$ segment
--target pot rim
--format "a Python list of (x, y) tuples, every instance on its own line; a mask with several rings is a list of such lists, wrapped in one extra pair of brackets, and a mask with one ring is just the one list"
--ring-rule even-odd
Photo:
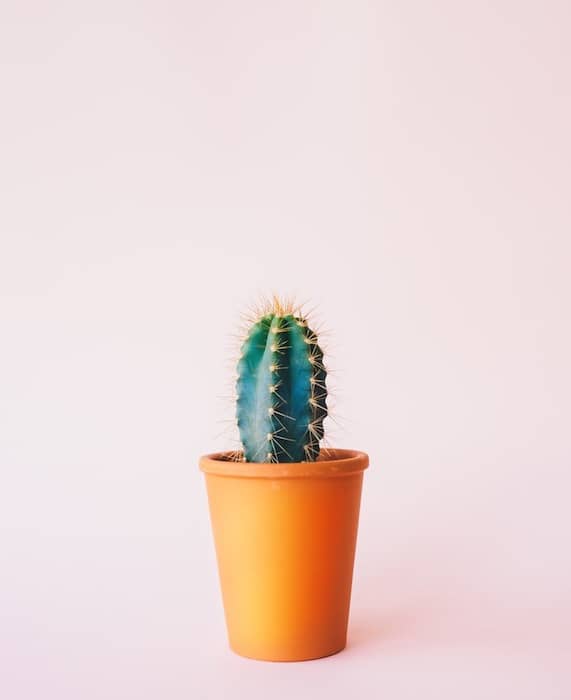
[(350, 449), (330, 448), (323, 448), (316, 462), (278, 463), (253, 463), (241, 461), (234, 461), (230, 458), (234, 453), (228, 451), (209, 454), (200, 457), (199, 464), (200, 470), (207, 474), (231, 477), (260, 478), (279, 479), (283, 478), (334, 477), (340, 477), (362, 472), (369, 466), (369, 458), (366, 453)]

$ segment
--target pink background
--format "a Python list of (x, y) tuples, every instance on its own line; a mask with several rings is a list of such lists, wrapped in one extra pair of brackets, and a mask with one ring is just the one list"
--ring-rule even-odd
[[(567, 700), (571, 697), (570, 395), (571, 97), (568, 2), (339, 1), (242, 2), (34, 2), (3, 0), (0, 11), (0, 694), (5, 700), (141, 700), (201, 698), (391, 698)], [(232, 408), (219, 398), (230, 375), (231, 334), (241, 310), (261, 291), (293, 292), (314, 302), (332, 333), (330, 364), (337, 372), (335, 445), (368, 450), (373, 465), (366, 475), (348, 650), (335, 657), (307, 664), (273, 665), (243, 660), (228, 652), (198, 455), (229, 445), (219, 434)]]

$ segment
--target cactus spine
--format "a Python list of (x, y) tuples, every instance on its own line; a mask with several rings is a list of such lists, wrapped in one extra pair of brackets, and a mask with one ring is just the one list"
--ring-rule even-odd
[(236, 416), (246, 462), (292, 462), (313, 461), (318, 457), (323, 433), (323, 421), (327, 414), (326, 371), (323, 362), (323, 353), (318, 343), (317, 335), (308, 326), (306, 319), (290, 305), (286, 306), (275, 299), (272, 304), (253, 324), (243, 344), (237, 370), (237, 407)]

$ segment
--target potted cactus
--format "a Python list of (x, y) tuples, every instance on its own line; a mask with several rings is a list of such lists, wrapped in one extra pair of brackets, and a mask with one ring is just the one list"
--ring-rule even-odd
[(352, 450), (319, 447), (324, 435), (323, 421), (327, 414), (327, 373), (318, 337), (299, 308), (275, 298), (262, 309), (247, 331), (237, 366), (236, 419), (242, 447), (238, 452), (223, 452), (203, 456), (199, 462), (205, 477), (230, 647), (240, 655), (263, 660), (290, 661), (313, 659), (333, 654), (345, 648), (363, 472), (368, 465), (368, 455)]

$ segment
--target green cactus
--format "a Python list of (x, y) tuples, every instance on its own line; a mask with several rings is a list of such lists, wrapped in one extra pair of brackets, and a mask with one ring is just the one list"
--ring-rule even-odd
[(318, 457), (324, 432), (323, 421), (327, 414), (326, 371), (323, 362), (323, 353), (317, 341), (317, 335), (308, 327), (306, 319), (289, 304), (283, 304), (275, 298), (270, 307), (265, 310), (253, 324), (243, 344), (237, 370), (237, 408), (236, 415), (245, 462), (291, 462), (314, 461)]

